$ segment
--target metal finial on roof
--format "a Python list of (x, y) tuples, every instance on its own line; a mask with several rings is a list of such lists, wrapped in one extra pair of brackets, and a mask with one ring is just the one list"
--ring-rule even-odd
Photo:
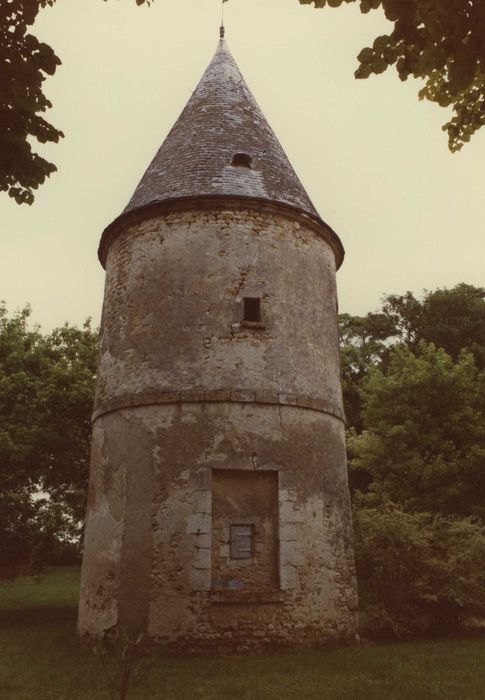
[(220, 33), (220, 37), (221, 41), (223, 40), (225, 36), (224, 15), (224, 3), (228, 0), (222, 0), (221, 9), (221, 18)]

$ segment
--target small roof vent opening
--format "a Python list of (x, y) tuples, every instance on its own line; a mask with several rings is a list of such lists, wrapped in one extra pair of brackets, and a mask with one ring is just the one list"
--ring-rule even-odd
[(231, 165), (237, 167), (243, 167), (251, 169), (252, 167), (252, 159), (250, 155), (243, 153), (236, 153), (232, 159)]

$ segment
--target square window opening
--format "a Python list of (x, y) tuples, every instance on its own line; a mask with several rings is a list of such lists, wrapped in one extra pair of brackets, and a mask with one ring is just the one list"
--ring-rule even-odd
[(258, 297), (244, 297), (243, 321), (251, 323), (261, 323), (261, 299)]

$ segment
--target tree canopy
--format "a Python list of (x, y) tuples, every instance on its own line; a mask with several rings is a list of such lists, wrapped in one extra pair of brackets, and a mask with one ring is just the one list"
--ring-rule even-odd
[(361, 431), (363, 423), (361, 383), (374, 366), (385, 371), (392, 347), (398, 342), (415, 351), (422, 340), (444, 350), (455, 360), (465, 350), (473, 356), (476, 367), (480, 370), (485, 369), (485, 289), (462, 283), (450, 289), (438, 289), (425, 292), (420, 300), (410, 291), (400, 295), (388, 295), (383, 298), (382, 309), (378, 312), (372, 312), (364, 316), (340, 315), (342, 382), (348, 425)]
[(65, 325), (44, 336), (38, 328), (30, 328), (28, 323), (30, 312), (28, 307), (9, 318), (5, 305), (0, 304), (0, 561), (14, 570), (32, 564), (36, 551), (45, 549), (49, 539), (70, 540), (79, 536), (79, 526), (83, 519), (87, 485), (91, 428), (90, 424), (95, 378), (97, 346), (97, 332), (91, 329), (88, 321), (82, 329)]
[(386, 317), (394, 320), (394, 332), (401, 341), (415, 348), (422, 340), (433, 343), (439, 348), (443, 349), (455, 360), (464, 349), (472, 354), (478, 368), (485, 369), (485, 289), (462, 283), (451, 289), (440, 289), (425, 292), (422, 299), (418, 299), (409, 291), (402, 295), (388, 295), (384, 300), (383, 311)]
[(454, 628), (474, 615), (485, 615), (485, 589), (482, 562), (485, 552), (485, 381), (484, 357), (485, 290), (462, 283), (451, 289), (427, 290), (420, 299), (410, 292), (384, 297), (381, 311), (359, 317), (346, 314), (340, 317), (344, 403), (350, 426), (348, 441), (349, 475), (353, 500), (356, 558), (363, 632), (404, 634)]
[(370, 368), (381, 363), (387, 351), (389, 338), (396, 334), (396, 324), (394, 316), (384, 313), (369, 313), (365, 317), (353, 316), (349, 314), (341, 314), (339, 318), (341, 349), (341, 374), (345, 408), (348, 425), (357, 429), (362, 429), (361, 414), (361, 408), (360, 384), (368, 372)]
[(449, 149), (457, 152), (485, 122), (485, 0), (299, 0), (301, 4), (312, 4), (317, 8), (338, 7), (345, 3), (358, 3), (362, 14), (382, 8), (387, 19), (393, 23), (393, 29), (387, 34), (376, 37), (372, 46), (363, 48), (357, 57), (360, 64), (355, 73), (356, 78), (367, 78), (371, 75), (383, 73), (388, 67), (394, 65), (401, 81), (411, 76), (425, 80), (425, 84), (419, 92), (420, 99), (427, 99), (443, 107), (452, 107), (455, 115), (442, 127), (448, 134)]
[[(63, 136), (63, 132), (50, 123), (42, 116), (52, 105), (43, 92), (43, 83), (47, 76), (54, 74), (61, 61), (52, 48), (35, 37), (29, 30), (34, 23), (41, 8), (55, 5), (55, 0), (15, 0), (15, 2), (0, 2), (0, 62), (2, 78), (0, 84), (0, 191), (5, 191), (20, 204), (33, 204), (34, 192), (57, 167), (34, 151), (30, 143), (34, 140), (40, 143), (58, 142)], [(137, 5), (150, 4), (150, 0), (135, 0)]]
[(415, 352), (405, 345), (399, 345), (391, 351), (386, 370), (373, 368), (361, 386), (363, 400), (363, 431), (350, 439), (350, 452), (353, 470), (365, 470), (371, 474), (370, 502), (390, 500), (414, 511), (431, 511), (448, 515), (480, 515), (485, 521), (485, 376), (476, 369), (472, 356), (463, 352), (455, 362), (444, 350), (422, 341)]

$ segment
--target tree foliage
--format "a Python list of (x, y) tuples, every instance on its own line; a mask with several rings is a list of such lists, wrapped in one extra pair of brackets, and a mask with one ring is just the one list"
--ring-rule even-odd
[(368, 493), (381, 501), (388, 499), (401, 504), (413, 511), (432, 511), (448, 514), (485, 516), (485, 376), (477, 371), (471, 355), (463, 354), (455, 361), (444, 351), (422, 341), (416, 353), (404, 345), (398, 345), (391, 353), (387, 370), (373, 368), (362, 384), (364, 432), (350, 439), (352, 469), (369, 472), (373, 481)]
[(385, 315), (394, 320), (394, 334), (410, 347), (416, 348), (421, 340), (433, 343), (438, 347), (443, 349), (455, 360), (464, 349), (473, 355), (477, 366), (481, 369), (485, 368), (485, 289), (462, 283), (451, 289), (440, 289), (425, 292), (421, 301), (408, 291), (403, 295), (388, 295), (384, 300), (383, 310)]
[[(54, 74), (61, 61), (50, 46), (38, 40), (29, 30), (34, 23), (41, 8), (55, 5), (55, 0), (5, 0), (0, 3), (0, 62), (1, 70), (0, 93), (0, 190), (6, 192), (19, 203), (33, 204), (34, 191), (56, 170), (55, 166), (33, 150), (30, 142), (34, 140), (42, 144), (56, 142), (63, 136), (63, 132), (51, 124), (42, 116), (52, 105), (43, 92), (43, 83), (47, 76)], [(150, 4), (150, 0), (136, 0), (137, 5)]]
[(353, 316), (346, 314), (340, 315), (342, 382), (348, 426), (360, 432), (362, 428), (362, 398), (360, 388), (362, 381), (373, 366), (385, 369), (392, 346), (399, 342), (416, 351), (421, 341), (429, 342), (444, 350), (455, 360), (464, 349), (472, 354), (479, 369), (485, 369), (485, 289), (462, 283), (450, 289), (439, 289), (432, 291), (425, 291), (421, 300), (409, 291), (401, 295), (388, 295), (383, 298), (382, 308), (379, 312), (369, 313), (365, 316)]
[(387, 342), (396, 332), (394, 317), (384, 313), (370, 313), (365, 316), (353, 316), (349, 314), (341, 314), (339, 318), (341, 347), (341, 371), (345, 408), (348, 425), (358, 430), (362, 429), (360, 384), (371, 367), (379, 365), (383, 360), (386, 354), (388, 346)]
[(27, 27), (33, 24), (41, 7), (53, 4), (53, 0), (26, 0), (17, 2), (0, 2), (0, 58), (2, 69), (2, 78), (0, 90), (0, 188), (5, 191), (19, 203), (33, 203), (33, 191), (57, 168), (32, 150), (29, 140), (33, 138), (42, 143), (58, 141), (63, 134), (41, 116), (52, 105), (42, 92), (42, 84), (47, 75), (53, 75), (60, 61), (52, 49), (27, 31)]
[(358, 3), (362, 13), (382, 8), (387, 19), (394, 24), (391, 33), (376, 37), (372, 46), (363, 48), (358, 56), (359, 66), (354, 76), (367, 79), (370, 75), (383, 73), (389, 66), (394, 65), (401, 80), (405, 80), (410, 76), (423, 79), (426, 85), (419, 91), (419, 99), (427, 99), (443, 107), (452, 107), (455, 115), (442, 127), (448, 134), (450, 151), (458, 151), (485, 122), (485, 0), (299, 0), (303, 4), (312, 4), (317, 8), (328, 7), (338, 7), (344, 3)]
[(83, 519), (88, 470), (90, 435), (90, 419), (94, 389), (97, 346), (97, 334), (88, 323), (81, 329), (66, 325), (44, 336), (38, 328), (28, 328), (29, 307), (9, 318), (5, 305), (0, 305), (0, 524), (1, 560), (12, 569), (29, 566), (44, 552), (48, 542), (69, 540), (79, 535), (79, 523)]
[(366, 633), (391, 633), (397, 636), (409, 634), (450, 631), (465, 623), (472, 617), (483, 618), (485, 614), (485, 525), (478, 519), (445, 517), (426, 512), (410, 513), (398, 506), (387, 504), (379, 507), (363, 507), (355, 509), (355, 547), (361, 606), (364, 612), (361, 624)]
[(453, 288), (428, 291), (419, 299), (411, 293), (385, 296), (381, 311), (361, 317), (340, 316), (344, 402), (350, 423), (348, 445), (350, 485), (354, 496), (355, 548), (363, 629), (364, 633), (391, 633), (399, 635), (441, 630), (459, 625), (473, 616), (483, 617), (485, 613), (485, 583), (482, 564), (485, 541), (485, 289), (462, 284)]

